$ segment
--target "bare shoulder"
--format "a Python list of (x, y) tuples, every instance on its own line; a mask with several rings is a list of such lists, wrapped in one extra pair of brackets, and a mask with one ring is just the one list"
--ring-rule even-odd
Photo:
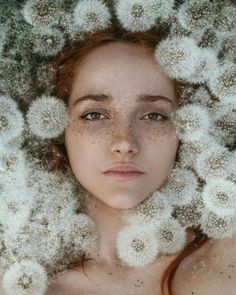
[(211, 240), (201, 248), (191, 255), (182, 262), (176, 275), (176, 294), (186, 295), (189, 294), (195, 295), (202, 294), (200, 295), (219, 294), (235, 295), (236, 269), (236, 235), (232, 236), (234, 237), (221, 240)]

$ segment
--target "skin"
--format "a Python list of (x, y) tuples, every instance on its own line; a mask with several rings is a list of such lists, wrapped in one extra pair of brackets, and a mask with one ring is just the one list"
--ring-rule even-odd
[[(75, 176), (85, 189), (87, 205), (86, 212), (95, 222), (99, 236), (97, 252), (89, 256), (93, 259), (84, 263), (84, 267), (87, 277), (82, 270), (67, 272), (50, 285), (45, 295), (63, 294), (67, 295), (78, 294), (110, 294), (110, 289), (114, 294), (131, 295), (156, 294), (160, 293), (160, 280), (165, 269), (177, 254), (159, 257), (152, 263), (144, 267), (131, 268), (127, 266), (123, 266), (116, 255), (116, 239), (118, 232), (125, 226), (119, 214), (122, 210), (135, 207), (151, 193), (160, 188), (167, 179), (174, 162), (178, 146), (178, 142), (173, 127), (169, 121), (162, 122), (142, 119), (149, 113), (156, 112), (171, 114), (176, 108), (176, 99), (173, 82), (165, 76), (151, 54), (147, 52), (140, 46), (120, 42), (106, 45), (98, 48), (89, 53), (78, 68), (74, 80), (72, 92), (68, 105), (70, 113), (71, 122), (65, 133), (65, 142), (72, 170)], [(201, 294), (206, 295), (223, 291), (230, 295), (234, 295), (235, 270), (233, 266), (235, 262), (235, 238), (207, 244), (185, 259), (179, 267), (175, 280), (175, 295)], [(138, 166), (145, 174), (136, 179), (120, 182), (101, 173), (111, 165), (118, 162), (129, 162)], [(144, 93), (163, 95), (173, 100), (173, 107), (162, 101), (154, 102), (148, 107), (135, 101), (137, 96)], [(113, 96), (114, 102), (110, 104), (104, 102), (96, 103), (92, 101), (73, 106), (73, 102), (84, 95), (102, 93)], [(84, 121), (78, 118), (83, 114), (89, 112), (101, 112), (101, 116), (95, 115), (102, 121)], [(193, 238), (193, 234), (188, 231), (188, 244)], [(92, 118), (91, 114), (87, 117)]]
[[(70, 163), (74, 175), (82, 185), (90, 194), (110, 207), (118, 209), (128, 209), (136, 206), (164, 184), (175, 160), (178, 144), (174, 129), (169, 119), (163, 120), (161, 114), (169, 117), (176, 107), (176, 95), (173, 81), (166, 77), (152, 55), (140, 46), (126, 43), (119, 42), (106, 45), (98, 48), (89, 53), (78, 67), (73, 83), (72, 91), (68, 104), (71, 122), (65, 133), (65, 142)], [(119, 162), (132, 163), (145, 173), (140, 177), (127, 181), (121, 181), (108, 176), (102, 173), (112, 165)], [(101, 93), (113, 97), (113, 102), (104, 102), (87, 101), (74, 106), (73, 103), (84, 95)], [(135, 101), (140, 94), (161, 95), (170, 99), (172, 104), (163, 100), (149, 103)], [(82, 114), (99, 111), (100, 115), (86, 116), (91, 121), (80, 118)], [(147, 115), (153, 112), (160, 113), (152, 115)], [(91, 118), (98, 118), (92, 122)]]

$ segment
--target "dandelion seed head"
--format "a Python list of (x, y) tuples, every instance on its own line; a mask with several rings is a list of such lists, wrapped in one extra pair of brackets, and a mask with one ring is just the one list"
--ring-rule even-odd
[(65, 39), (63, 33), (58, 29), (47, 27), (42, 28), (44, 29), (40, 28), (34, 29), (32, 33), (33, 33), (34, 43), (34, 52), (39, 54), (43, 56), (51, 56), (56, 54), (62, 49), (65, 44)]
[(23, 261), (13, 263), (5, 273), (3, 277), (3, 287), (7, 294), (30, 295), (34, 294), (37, 295), (42, 295), (46, 291), (47, 285), (47, 281), (48, 281), (46, 272), (44, 268), (39, 264), (35, 261), (27, 260), (21, 260)]
[(215, 179), (209, 180), (205, 186), (204, 185), (202, 196), (204, 204), (208, 209), (210, 211), (217, 214), (219, 216), (224, 215), (222, 216), (232, 215), (236, 214), (236, 202), (235, 198), (236, 184), (228, 180), (218, 178)]
[(213, 117), (214, 125), (214, 131), (215, 135), (222, 144), (225, 144), (230, 145), (234, 143), (236, 136), (236, 102), (235, 105), (231, 104), (223, 105), (220, 106), (220, 111), (214, 113)]
[(55, 97), (51, 96), (44, 96), (43, 96), (34, 100), (30, 106), (27, 113), (27, 121), (29, 125), (31, 130), (34, 134), (38, 136), (46, 139), (58, 137), (60, 135), (61, 135), (68, 123), (68, 116), (67, 109), (64, 102)]
[(25, 2), (25, 3), (22, 10), (22, 13), (26, 21), (30, 24), (34, 26), (45, 26), (54, 25), (58, 24), (60, 16), (62, 15), (63, 11), (61, 10), (61, 6), (60, 1), (46, 0), (29, 0)]
[(218, 61), (215, 49), (205, 48), (199, 51), (199, 57), (196, 63), (194, 73), (188, 78), (188, 82), (193, 83), (204, 83), (208, 81), (213, 71), (215, 71), (217, 64)]
[(216, 214), (208, 210), (204, 210), (201, 220), (201, 227), (204, 232), (211, 238), (216, 239), (222, 239), (230, 237), (235, 233), (235, 223), (236, 221), (234, 216), (219, 216)]
[(99, 29), (104, 29), (110, 25), (110, 21), (111, 15), (109, 10), (107, 6), (100, 1), (94, 0), (83, 0), (79, 2), (78, 3), (75, 8), (73, 13), (75, 25), (79, 27), (80, 30), (87, 32), (92, 32)]
[(234, 6), (230, 5), (227, 5), (223, 7), (220, 12), (215, 19), (214, 26), (217, 31), (218, 32), (222, 34), (227, 34), (234, 31), (236, 27), (235, 21), (236, 15), (236, 9)]
[(214, 71), (212, 71), (212, 73), (208, 82), (208, 86), (209, 86), (211, 92), (221, 100), (226, 102), (231, 100), (231, 97), (235, 97), (236, 89), (236, 65), (228, 61), (220, 65), (218, 65), (218, 69)]
[(186, 142), (199, 140), (207, 135), (209, 131), (212, 124), (209, 112), (206, 108), (197, 104), (193, 104), (189, 105), (185, 105), (178, 109), (174, 114), (172, 118), (174, 124), (176, 129), (176, 132), (180, 140), (186, 141)]
[(169, 202), (164, 194), (158, 191), (155, 191), (151, 196), (146, 199), (136, 207), (131, 209), (125, 210), (122, 213), (122, 217), (125, 221), (129, 223), (142, 224), (148, 224), (157, 222), (163, 218), (165, 216), (170, 216), (171, 214), (172, 208)]
[(235, 34), (231, 34), (233, 35), (227, 36), (222, 40), (221, 46), (222, 50), (227, 58), (227, 59), (231, 59), (233, 61), (235, 60), (236, 52), (236, 36)]
[(184, 228), (180, 225), (178, 221), (172, 218), (164, 221), (159, 224), (157, 229), (156, 230), (156, 234), (160, 250), (160, 252), (167, 254), (172, 254), (182, 250), (186, 242), (186, 233)]
[(72, 256), (73, 254), (74, 253), (78, 253), (78, 251), (85, 253), (86, 255), (90, 255), (96, 251), (97, 243), (98, 236), (96, 230), (96, 226), (93, 220), (87, 215), (83, 213), (78, 213), (80, 214), (74, 215), (70, 223), (68, 241), (69, 241), (68, 245), (72, 245), (73, 247)]
[(145, 2), (141, 0), (118, 0), (115, 7), (116, 16), (124, 28), (133, 32), (138, 31), (145, 31), (151, 28), (155, 25), (157, 18), (156, 10), (155, 10), (153, 5), (157, 4), (158, 5), (159, 4), (152, 0), (145, 1)]
[(116, 242), (117, 242), (117, 254), (119, 258), (122, 262), (130, 267), (134, 267), (143, 266), (148, 264), (154, 261), (154, 260), (158, 254), (158, 246), (156, 238), (152, 226), (128, 225), (123, 228), (118, 234)]
[(176, 37), (168, 38), (160, 42), (157, 46), (155, 50), (154, 56), (163, 69), (171, 79), (188, 79), (193, 74), (195, 70), (195, 66), (199, 57), (199, 49), (196, 44), (195, 40), (189, 37), (182, 37), (178, 36)]
[(202, 48), (213, 48), (218, 49), (220, 42), (220, 40), (217, 34), (213, 28), (207, 28), (203, 33), (198, 43), (198, 45)]
[(168, 180), (161, 190), (166, 197), (167, 198), (168, 198), (172, 205), (183, 205), (190, 202), (195, 194), (198, 185), (198, 181), (194, 173), (190, 170), (182, 168), (177, 168), (173, 169), (169, 177), (168, 176)]
[(203, 204), (202, 199), (200, 196), (197, 196), (188, 204), (180, 206), (176, 206), (174, 210), (173, 215), (176, 216), (177, 219), (182, 226), (196, 226), (199, 224), (202, 213)]
[(195, 169), (196, 159), (202, 152), (212, 146), (212, 144), (216, 144), (216, 140), (211, 136), (207, 136), (209, 137), (204, 137), (197, 141), (187, 142), (186, 142), (180, 144), (178, 154), (180, 163), (183, 168), (191, 168)]
[(166, 21), (173, 15), (174, 9), (174, 0), (157, 0), (150, 2), (151, 8), (155, 11), (156, 15), (162, 21)]
[(24, 120), (23, 116), (21, 112), (18, 108), (17, 103), (11, 98), (7, 96), (0, 96), (0, 144), (5, 144), (11, 140), (21, 135), (24, 127)]
[(217, 144), (213, 144), (212, 146), (205, 150), (197, 157), (195, 166), (197, 174), (203, 179), (208, 180), (206, 179), (217, 177), (227, 178), (231, 172), (226, 168), (230, 167), (231, 159), (231, 153), (225, 148)]
[(178, 20), (182, 26), (186, 28), (190, 28), (192, 30), (200, 29), (204, 29), (212, 25), (215, 19), (216, 9), (216, 5), (212, 3), (207, 0), (202, 0), (198, 1), (192, 0), (186, 2), (182, 4), (178, 10), (178, 15), (177, 13)]

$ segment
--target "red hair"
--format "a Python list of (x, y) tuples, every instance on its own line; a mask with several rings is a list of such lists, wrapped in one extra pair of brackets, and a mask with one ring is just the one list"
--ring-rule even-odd
[[(126, 32), (118, 23), (114, 22), (108, 29), (102, 31), (98, 31), (94, 33), (86, 33), (83, 39), (76, 42), (72, 42), (66, 47), (56, 56), (51, 61), (51, 66), (53, 71), (52, 82), (55, 86), (55, 91), (54, 95), (63, 100), (67, 104), (69, 99), (72, 87), (74, 75), (77, 68), (82, 59), (92, 50), (107, 43), (121, 41), (144, 46), (148, 50), (153, 53), (158, 43), (165, 37), (163, 33), (157, 32), (156, 28), (145, 32)], [(202, 246), (209, 238), (198, 229), (200, 228), (195, 228), (195, 237), (192, 242), (183, 249), (170, 264), (163, 273), (160, 285), (161, 291), (161, 295), (167, 294), (172, 295), (174, 294), (172, 288), (174, 276), (178, 267), (185, 257), (186, 257)], [(48, 153), (48, 158), (52, 169), (57, 169), (64, 170), (69, 167), (69, 163), (64, 144), (58, 144), (56, 148), (54, 144)], [(72, 263), (67, 269), (73, 269), (81, 264), (84, 271), (83, 263), (91, 258), (86, 258), (83, 256), (81, 260)], [(174, 80), (178, 96), (184, 87), (182, 83)], [(168, 293), (165, 293), (165, 289), (166, 285)]]

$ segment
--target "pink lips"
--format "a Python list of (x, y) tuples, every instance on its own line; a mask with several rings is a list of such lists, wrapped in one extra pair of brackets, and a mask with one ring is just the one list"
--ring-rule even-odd
[(126, 180), (133, 179), (138, 177), (145, 173), (140, 171), (139, 170), (139, 169), (132, 165), (125, 164), (127, 165), (116, 165), (111, 167), (111, 168), (104, 172), (106, 175), (117, 178), (117, 179)]

